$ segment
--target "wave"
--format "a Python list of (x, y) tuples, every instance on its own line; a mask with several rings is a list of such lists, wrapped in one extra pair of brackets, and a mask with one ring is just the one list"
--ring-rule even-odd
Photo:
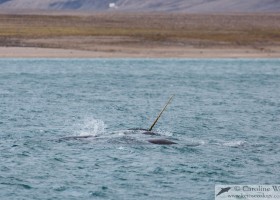
[(172, 137), (174, 134), (172, 132), (160, 129), (158, 129), (154, 132), (158, 133), (163, 136)]
[(182, 141), (183, 146), (184, 145), (190, 147), (202, 146), (206, 144), (207, 142), (203, 140), (188, 139), (184, 141)]
[(247, 142), (245, 141), (239, 140), (241, 141), (234, 141), (226, 142), (222, 143), (223, 146), (232, 147), (238, 147), (246, 145)]

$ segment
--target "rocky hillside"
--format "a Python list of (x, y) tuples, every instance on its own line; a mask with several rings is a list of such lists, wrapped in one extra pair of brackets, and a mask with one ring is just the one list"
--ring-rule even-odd
[(144, 12), (151, 11), (174, 12), (197, 13), (217, 13), (240, 12), (280, 12), (280, 0), (0, 0), (0, 10), (6, 10), (4, 11), (13, 10), (72, 10), (81, 11), (85, 10), (90, 11), (105, 11), (109, 10), (132, 11)]

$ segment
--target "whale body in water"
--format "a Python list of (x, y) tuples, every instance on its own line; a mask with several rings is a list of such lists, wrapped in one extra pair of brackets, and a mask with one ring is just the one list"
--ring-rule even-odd
[[(137, 132), (141, 132), (139, 133), (148, 136), (153, 136), (152, 138), (148, 138), (144, 140), (146, 141), (153, 144), (164, 145), (168, 145), (177, 144), (177, 143), (168, 139), (162, 138), (161, 138), (160, 134), (143, 129), (141, 130), (143, 131), (139, 131), (139, 129), (137, 129)], [(96, 138), (96, 139), (100, 138), (99, 136), (95, 135), (83, 135), (79, 136), (71, 136), (60, 138), (59, 141), (68, 140), (81, 140), (92, 139)], [(127, 131), (136, 131), (136, 129), (130, 129)], [(159, 137), (160, 138), (155, 138), (155, 137)], [(133, 132), (132, 134), (134, 134)]]
[[(172, 95), (159, 114), (156, 119), (153, 123), (149, 129), (139, 128), (128, 129), (128, 131), (137, 131), (137, 133), (142, 133), (140, 134), (152, 136), (154, 137), (146, 139), (149, 143), (163, 145), (168, 145), (177, 144), (177, 143), (170, 140), (164, 138), (155, 138), (155, 136), (159, 136), (161, 135), (152, 131), (153, 128), (165, 110), (167, 106), (171, 101), (173, 97)], [(98, 136), (90, 135), (85, 135), (81, 136), (71, 136), (62, 138), (59, 140), (74, 140), (83, 139), (94, 138), (98, 138)]]

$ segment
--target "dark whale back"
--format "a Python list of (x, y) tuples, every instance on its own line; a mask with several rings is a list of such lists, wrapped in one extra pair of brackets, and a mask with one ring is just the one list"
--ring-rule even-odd
[(178, 144), (174, 142), (166, 139), (162, 139), (158, 138), (160, 139), (154, 138), (152, 139), (148, 139), (148, 143), (149, 142), (154, 144), (165, 145)]

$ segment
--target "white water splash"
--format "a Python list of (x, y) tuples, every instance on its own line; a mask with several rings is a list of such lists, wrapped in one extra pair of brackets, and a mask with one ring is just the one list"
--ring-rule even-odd
[(155, 131), (155, 132), (160, 134), (160, 135), (169, 137), (173, 136), (173, 133), (169, 131), (158, 129), (156, 130)]
[(223, 146), (234, 147), (244, 146), (246, 143), (246, 141), (229, 141), (231, 142), (227, 142), (223, 143)]
[(186, 145), (189, 146), (201, 146), (206, 144), (208, 142), (201, 140), (190, 139), (186, 141)]
[(92, 136), (100, 135), (104, 134), (107, 127), (104, 122), (104, 121), (98, 119), (92, 118), (86, 118), (80, 125), (80, 129), (79, 134), (80, 136), (89, 135), (94, 135)]

